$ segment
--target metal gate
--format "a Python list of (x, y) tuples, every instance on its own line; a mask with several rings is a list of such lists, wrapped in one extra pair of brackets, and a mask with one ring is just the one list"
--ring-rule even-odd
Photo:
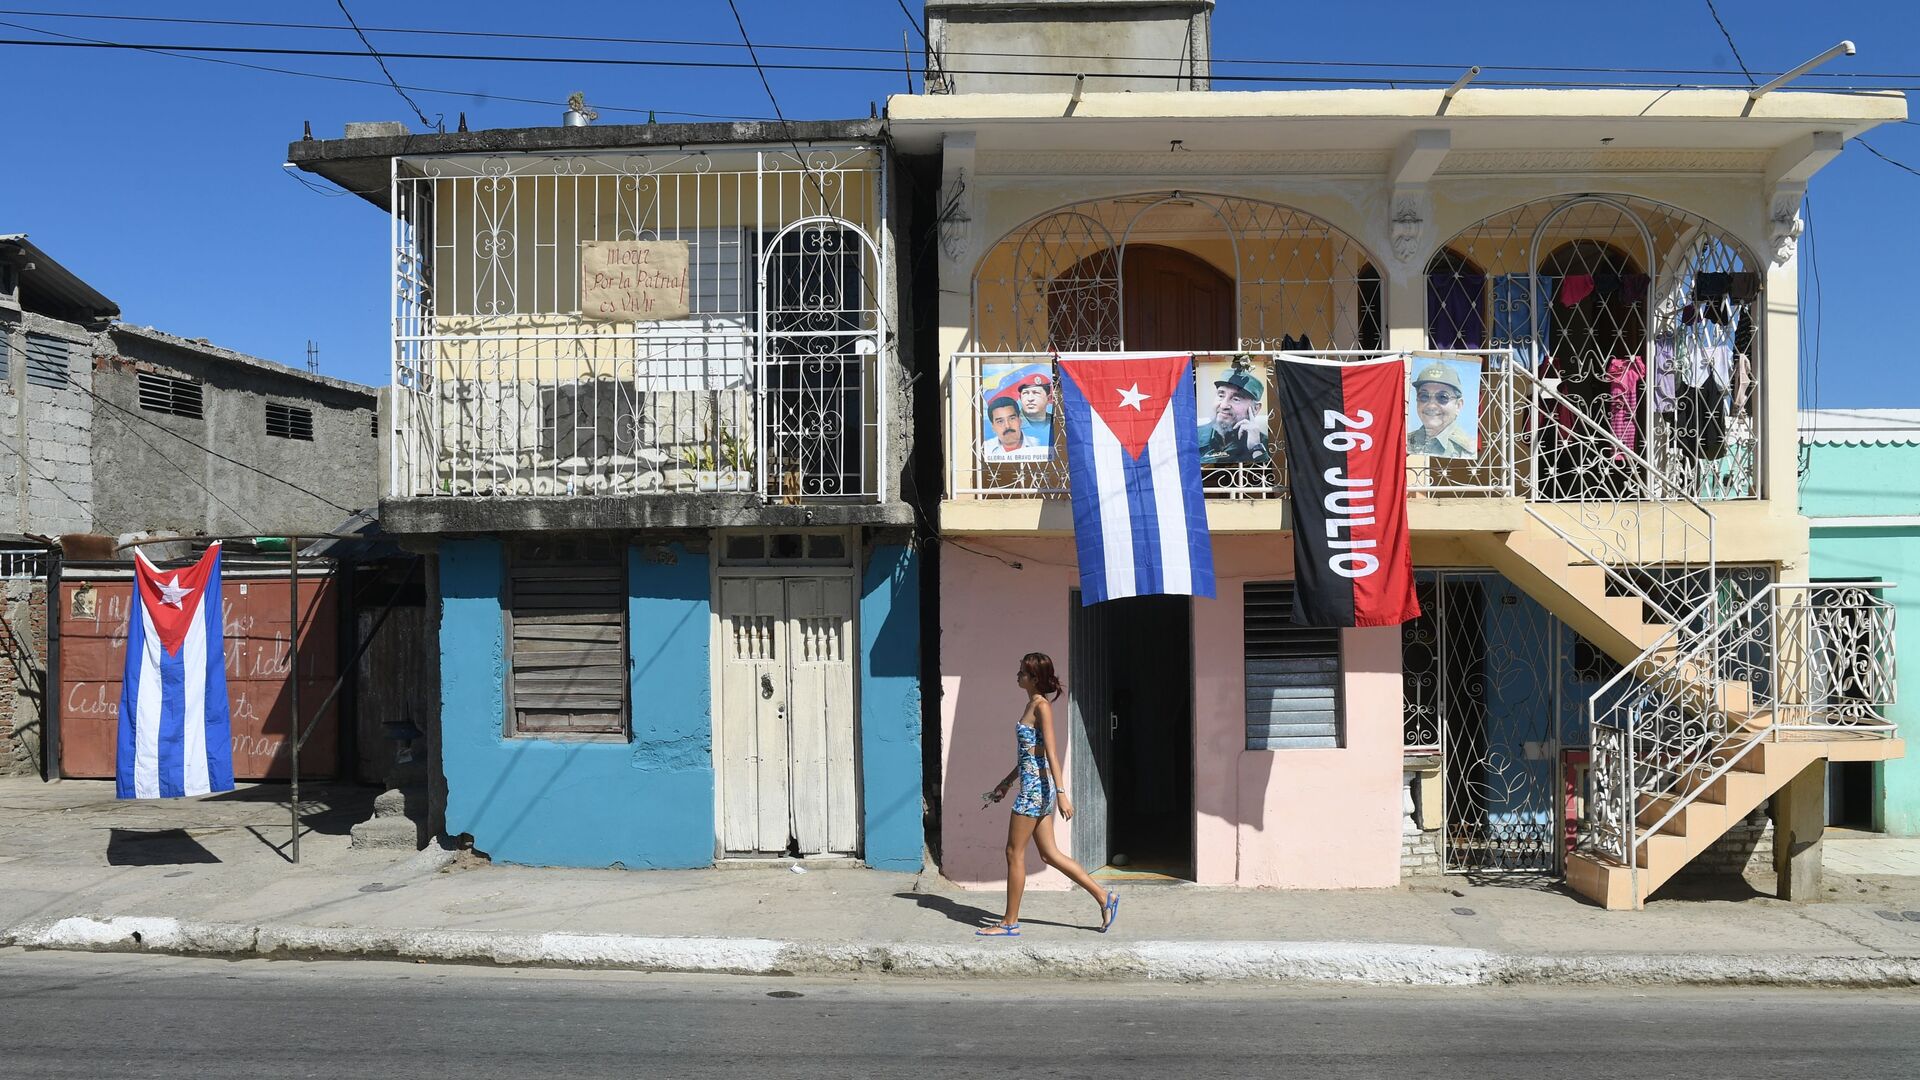
[(1583, 742), (1583, 688), (1612, 675), (1606, 659), (1545, 609), (1496, 572), (1442, 571), (1421, 574), (1418, 583), (1423, 614), (1403, 629), (1403, 654), (1406, 665), (1408, 738), (1440, 747), (1444, 811), (1438, 842), (1446, 872), (1551, 874), (1559, 870), (1565, 820), (1561, 750)]
[[(58, 614), (62, 647), (59, 693), (61, 697), (60, 758), (62, 776), (73, 778), (112, 778), (115, 774), (119, 703), (133, 600), (131, 572), (68, 570), (62, 579)], [(247, 780), (288, 777), (290, 756), (286, 738), (290, 723), (291, 628), (286, 570), (248, 571), (229, 566), (223, 573), (225, 654), (235, 778)], [(301, 625), (298, 658), (303, 727), (313, 722), (312, 707), (328, 695), (339, 673), (337, 594), (330, 575), (302, 567), (299, 583)], [(322, 779), (337, 775), (339, 702), (332, 702), (302, 749), (302, 779)]]
[(722, 851), (743, 855), (856, 853), (859, 846), (858, 783), (851, 653), (853, 648), (852, 581), (849, 575), (771, 576), (724, 576), (719, 579), (722, 672), (717, 715)]

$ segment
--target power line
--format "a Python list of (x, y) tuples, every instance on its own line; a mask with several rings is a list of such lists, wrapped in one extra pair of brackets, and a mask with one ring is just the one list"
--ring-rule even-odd
[(1865, 149), (1870, 153), (1891, 165), (1913, 175), (1920, 176), (1920, 170), (1914, 167), (1886, 155), (1860, 137), (1856, 137), (1853, 141)]
[(1746, 77), (1750, 85), (1757, 85), (1756, 81), (1747, 67), (1730, 33), (1718, 13), (1713, 0), (1705, 0), (1713, 20), (1719, 28), (1742, 72)]
[[(663, 38), (367, 26), (364, 33), (511, 40), (530, 40), (700, 48), (745, 49), (740, 42)], [(54, 12), (20, 9), (0, 9), (0, 14), (66, 19), (299, 30), (346, 31), (333, 24)], [(1429, 70), (1456, 73), (1472, 65), (1466, 63), (1379, 61), (1312, 60), (1215, 56), (1209, 60), (1214, 65), (1324, 67), (1390, 70)], [(1589, 74), (1734, 75), (1730, 69), (1591, 66), (1481, 65), (1483, 71), (1515, 72), (1548, 71)], [(1096, 59), (1130, 61), (1165, 60), (1165, 56), (1117, 56), (1106, 54), (1005, 52), (986, 50), (947, 50), (947, 57), (965, 56), (1065, 60)], [(894, 56), (898, 50), (884, 47), (756, 41), (758, 51), (799, 51)], [(1804, 78), (1829, 80), (1847, 78), (1920, 80), (1920, 73), (1863, 73), (1809, 72)], [(916, 30), (920, 29), (903, 0), (897, 0)], [(1743, 66), (1741, 72), (1751, 84), (1753, 77)]]
[[(539, 56), (389, 51), (387, 58), (491, 63), (678, 68), (702, 70), (781, 70), (836, 74), (859, 73), (894, 74), (894, 67), (873, 65), (802, 64), (615, 57)], [(0, 39), (0, 46), (178, 52), (283, 56), (360, 57), (365, 53), (352, 50), (184, 44)], [(1254, 84), (1363, 85), (1393, 86), (1403, 84), (1434, 87), (1449, 85), (1453, 80), (1339, 76), (1214, 75), (1212, 82)], [(1477, 87), (1672, 90), (1682, 89), (1747, 89), (1743, 86), (1585, 80), (1480, 80)], [(967, 75), (1078, 78), (1078, 72), (1025, 69), (956, 69), (949, 74)], [(1832, 91), (1920, 89), (1920, 85), (1876, 85), (1823, 88)], [(1186, 79), (1184, 74), (1144, 72), (1129, 77), (1162, 80)], [(1920, 75), (1910, 76), (1883, 76), (1913, 78), (1920, 83)]]
[[(208, 496), (252, 530), (259, 531), (259, 526), (238, 509), (223, 499), (209, 486), (176, 461), (169, 457), (153, 443), (124, 420), (119, 419), (122, 428), (149, 448), (153, 453), (187, 478), (188, 482), (206, 492)], [(82, 390), (99, 401), (107, 401), (91, 390), (74, 383), (74, 388)]]
[(216, 451), (205, 445), (128, 409), (88, 388), (74, 384), (76, 388), (123, 415), (147, 424), (213, 457), (280, 483), (327, 505), (347, 513), (355, 513), (354, 509), (335, 502), (320, 494), (275, 473)]
[[(387, 86), (385, 81), (256, 64), (210, 56), (201, 56), (154, 47), (142, 50), (150, 55), (215, 64), (262, 72), (333, 82), (372, 86)], [(401, 84), (406, 89), (418, 93), (557, 107), (564, 107), (569, 103), (556, 99), (543, 99), (448, 88)], [(765, 121), (766, 117), (736, 114), (717, 114), (628, 106), (597, 104), (596, 108), (606, 111), (650, 115), (657, 114), (698, 119)], [(84, 37), (27, 25), (0, 20), (0, 26), (76, 41), (90, 42), (101, 45), (120, 44), (102, 39)]]
[(400, 87), (378, 51), (358, 25), (345, 4), (344, 0), (336, 0), (337, 6), (354, 32), (359, 38), (378, 65), (387, 82), (394, 90), (415, 112), (424, 127), (443, 129), (444, 113), (440, 114), (440, 121), (430, 121), (418, 104)]

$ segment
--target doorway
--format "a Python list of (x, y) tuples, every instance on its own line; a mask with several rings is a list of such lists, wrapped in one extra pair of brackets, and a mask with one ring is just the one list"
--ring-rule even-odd
[(720, 699), (717, 714), (721, 852), (732, 857), (854, 855), (859, 847), (858, 788), (852, 650), (853, 581), (846, 573), (754, 574), (736, 571), (719, 577)]
[(1134, 596), (1083, 608), (1077, 588), (1070, 593), (1070, 662), (1074, 680), (1070, 696), (1069, 736), (1072, 767), (1068, 780), (1076, 811), (1071, 823), (1074, 854), (1090, 871), (1191, 880), (1193, 872), (1193, 752), (1191, 599), (1183, 596)]

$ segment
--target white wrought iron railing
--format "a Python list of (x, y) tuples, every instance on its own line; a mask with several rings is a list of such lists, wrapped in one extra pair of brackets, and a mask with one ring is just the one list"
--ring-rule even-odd
[[(1053, 352), (957, 352), (948, 357), (946, 418), (950, 441), (948, 491), (956, 498), (1002, 498), (1065, 497), (1068, 493), (1068, 463), (1063, 418), (1056, 393), (1050, 391), (1045, 453), (996, 451), (988, 411), (990, 396), (1032, 369), (1047, 372), (1050, 385), (1057, 379)], [(1512, 350), (1497, 349), (1425, 354), (1479, 359), (1484, 367), (1474, 400), (1480, 434), (1473, 457), (1445, 458), (1412, 454), (1408, 461), (1408, 489), (1427, 497), (1510, 496), (1519, 493), (1524, 470), (1520, 418), (1527, 413), (1533, 384), (1518, 367)], [(1287, 462), (1273, 397), (1270, 352), (1214, 352), (1196, 356), (1196, 378), (1204, 382), (1239, 355), (1266, 374), (1261, 381), (1268, 388), (1257, 410), (1265, 441), (1262, 461), (1203, 462), (1202, 477), (1209, 498), (1244, 500), (1282, 499), (1287, 493)], [(1359, 361), (1405, 353), (1385, 350), (1326, 350), (1295, 354), (1336, 361)], [(1211, 410), (1212, 391), (1200, 386), (1198, 438), (1203, 437)]]
[[(877, 146), (484, 155), (395, 159), (393, 176), (394, 428), (391, 490), (402, 496), (559, 496), (745, 492), (776, 500), (885, 500), (891, 330), (886, 158)], [(609, 321), (583, 313), (585, 244), (609, 241), (685, 241), (685, 313), (658, 320)]]
[(1775, 583), (1723, 615), (1717, 598), (1710, 598), (1589, 699), (1589, 721), (1593, 739), (1584, 841), (1593, 852), (1626, 866), (1635, 866), (1646, 842), (1763, 743), (1800, 739), (1887, 739), (1897, 732), (1887, 712), (1895, 702), (1894, 607), (1879, 594), (1888, 584), (1862, 583)]

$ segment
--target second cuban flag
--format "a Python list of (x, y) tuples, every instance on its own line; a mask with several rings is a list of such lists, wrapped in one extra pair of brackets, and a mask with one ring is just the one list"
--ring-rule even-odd
[(1194, 431), (1197, 423), (1191, 355), (1083, 354), (1059, 360), (1074, 522), (1083, 604), (1145, 594), (1215, 595), (1214, 570)]

